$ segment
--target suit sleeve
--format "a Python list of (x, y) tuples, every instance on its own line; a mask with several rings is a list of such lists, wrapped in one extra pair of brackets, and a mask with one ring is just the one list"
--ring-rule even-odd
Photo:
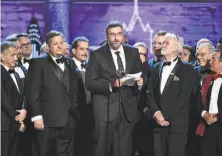
[(29, 68), (29, 70), (26, 77), (25, 89), (25, 93), (28, 106), (26, 107), (28, 107), (30, 111), (31, 117), (36, 117), (34, 116), (42, 115), (42, 113), (40, 107), (40, 95), (41, 89), (42, 83), (41, 85), (42, 77), (42, 70), (40, 65), (36, 59), (32, 59)]
[(160, 111), (159, 107), (158, 107), (154, 96), (156, 87), (155, 88), (156, 84), (155, 80), (157, 79), (157, 75), (154, 73), (156, 73), (155, 70), (157, 69), (153, 68), (151, 70), (151, 74), (149, 82), (148, 89), (146, 94), (147, 98), (147, 105), (151, 110), (152, 116), (153, 116), (155, 112)]
[(6, 93), (4, 89), (2, 87), (1, 90), (1, 107), (2, 111), (4, 111), (12, 120), (12, 121), (16, 122), (15, 119), (15, 118), (18, 114), (14, 108), (12, 106), (10, 102), (9, 98)]
[(86, 81), (85, 85), (87, 90), (95, 93), (108, 94), (110, 93), (110, 81), (112, 81), (105, 78), (100, 76), (100, 72), (101, 72), (99, 68), (98, 61), (95, 55), (95, 52), (92, 52), (89, 59), (86, 71)]
[(72, 95), (71, 105), (69, 111), (69, 113), (73, 118), (75, 121), (77, 118), (77, 121), (81, 121), (82, 119), (79, 112), (78, 107), (77, 95), (78, 91), (78, 79), (77, 74), (74, 67), (73, 67), (72, 71), (74, 75), (74, 79), (72, 80), (73, 84), (73, 92), (71, 93)]

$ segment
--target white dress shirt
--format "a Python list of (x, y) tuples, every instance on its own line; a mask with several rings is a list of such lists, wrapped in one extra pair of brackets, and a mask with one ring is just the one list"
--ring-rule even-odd
[[(15, 84), (18, 91), (20, 94), (20, 92), (17, 81), (14, 74), (12, 72), (10, 75)], [(9, 69), (9, 68), (1, 63), (1, 65), (5, 68), (8, 73)]]
[(118, 51), (121, 52), (119, 54), (123, 64), (124, 70), (125, 72), (126, 66), (126, 62), (124, 50), (122, 45), (121, 45), (118, 50), (116, 50), (112, 49), (109, 45), (112, 56), (116, 69), (117, 70), (118, 70), (117, 55), (114, 53)]
[[(28, 70), (29, 67), (29, 63), (28, 62), (24, 63), (24, 57), (21, 61), (23, 66)], [(26, 59), (30, 60), (32, 57), (32, 55), (31, 55), (27, 58)]]
[[(59, 65), (56, 61), (56, 59), (59, 59), (55, 57), (54, 57), (51, 55), (50, 55), (54, 62), (59, 66), (62, 71), (64, 71), (65, 65), (64, 67), (64, 63), (59, 63)], [(43, 118), (42, 115), (37, 115), (39, 116), (36, 116), (32, 118), (31, 119), (32, 122), (38, 120), (42, 119)], [(61, 57), (60, 56), (60, 58), (61, 58)]]
[[(172, 60), (170, 65), (168, 65), (164, 66), (162, 70), (161, 77), (160, 91), (161, 93), (161, 95), (164, 89), (168, 79), (171, 73), (175, 66), (178, 61), (179, 60), (175, 58), (173, 59)], [(156, 111), (153, 116), (154, 118), (158, 112), (162, 112), (160, 111)], [(143, 112), (144, 112), (148, 109), (144, 109)]]
[[(213, 87), (212, 85), (211, 95), (209, 107), (209, 113), (213, 113), (217, 114), (218, 112), (218, 97), (222, 82), (222, 78), (216, 78), (218, 79), (214, 80)], [(203, 111), (201, 115), (202, 115), (203, 118), (204, 113), (208, 111)]]
[(174, 68), (176, 64), (178, 61), (178, 59), (174, 61), (171, 61), (171, 64), (169, 65), (164, 66), (162, 70), (161, 81), (160, 87), (161, 95), (163, 91), (169, 77), (169, 76)]
[(17, 66), (14, 68), (15, 70), (18, 74), (20, 78), (25, 78), (25, 75), (23, 71), (20, 67)]
[(81, 64), (85, 64), (83, 63), (74, 57), (73, 58), (73, 59), (77, 67), (80, 71), (86, 71), (86, 69), (84, 68), (82, 68)]

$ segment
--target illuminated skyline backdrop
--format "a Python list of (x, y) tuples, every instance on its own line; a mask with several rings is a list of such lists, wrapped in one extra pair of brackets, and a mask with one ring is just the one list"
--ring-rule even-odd
[(44, 39), (44, 34), (53, 28), (57, 28), (64, 33), (70, 45), (74, 37), (81, 36), (85, 36), (89, 39), (92, 46), (97, 46), (102, 40), (106, 38), (105, 31), (105, 27), (108, 22), (113, 19), (121, 21), (124, 25), (125, 31), (129, 39), (129, 43), (133, 44), (138, 41), (144, 41), (150, 48), (152, 39), (156, 31), (161, 30), (165, 30), (176, 33), (183, 37), (184, 37), (185, 43), (194, 46), (200, 38), (206, 38), (211, 39), (215, 45), (217, 41), (222, 35), (222, 3), (203, 3), (161, 2), (141, 2), (136, 0), (132, 0), (132, 2), (72, 2), (68, 0), (56, 0), (63, 2), (58, 4), (54, 3), (48, 4), (43, 1), (35, 1), (9, 2), (3, 1), (2, 4), (1, 37), (2, 41), (9, 33), (19, 33), (24, 31), (26, 32), (30, 20), (34, 16), (38, 21), (43, 39)]

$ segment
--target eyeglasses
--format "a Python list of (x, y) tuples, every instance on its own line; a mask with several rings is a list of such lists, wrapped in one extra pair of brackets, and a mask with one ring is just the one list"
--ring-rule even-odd
[(201, 56), (199, 57), (204, 57), (206, 55), (210, 53), (196, 53), (195, 56), (197, 57)]
[(112, 37), (119, 37), (123, 35), (123, 33), (121, 32), (117, 33), (118, 34), (114, 33), (110, 33), (108, 34)]
[(22, 49), (30, 47), (31, 45), (30, 41), (29, 43), (23, 44), (21, 44), (21, 48), (24, 48)]

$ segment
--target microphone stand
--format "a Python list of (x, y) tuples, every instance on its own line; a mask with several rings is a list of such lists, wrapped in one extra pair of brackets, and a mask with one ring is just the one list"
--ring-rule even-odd
[[(117, 121), (120, 128), (121, 118), (121, 109), (120, 111), (121, 107), (121, 101), (122, 103), (121, 94), (120, 77), (125, 74), (124, 73), (124, 72), (119, 70), (116, 71), (117, 78), (119, 85), (119, 94), (118, 105), (119, 103), (118, 108), (118, 118), (116, 119), (119, 121)], [(120, 156), (120, 130), (119, 128), (118, 141), (118, 156)]]

